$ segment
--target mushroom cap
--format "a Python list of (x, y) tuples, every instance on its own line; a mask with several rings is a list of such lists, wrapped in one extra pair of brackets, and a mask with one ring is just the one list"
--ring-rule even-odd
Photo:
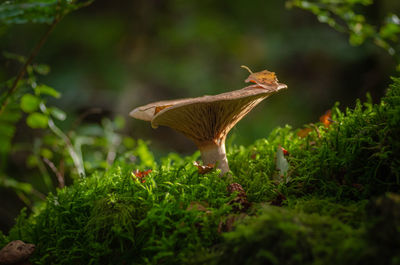
[(16, 240), (7, 244), (0, 252), (0, 264), (12, 264), (23, 261), (28, 259), (35, 249), (35, 245), (31, 244), (24, 243), (24, 242), (20, 240)]
[(181, 103), (195, 99), (193, 98), (184, 98), (186, 99), (168, 100), (156, 102), (155, 102), (139, 107), (136, 108), (129, 113), (129, 115), (137, 119), (143, 120), (146, 121), (151, 121), (156, 113), (160, 111), (156, 111), (168, 107), (169, 107), (176, 104)]
[(200, 97), (156, 102), (139, 107), (133, 110), (130, 115), (135, 118), (150, 121), (154, 129), (160, 125), (167, 126), (181, 132), (193, 140), (199, 147), (208, 143), (218, 144), (225, 139), (229, 131), (249, 112), (259, 103), (264, 99), (288, 87), (284, 84), (279, 84), (274, 73), (266, 70), (256, 73), (251, 73), (245, 82), (251, 82), (256, 83), (241, 89), (216, 95), (208, 95)]

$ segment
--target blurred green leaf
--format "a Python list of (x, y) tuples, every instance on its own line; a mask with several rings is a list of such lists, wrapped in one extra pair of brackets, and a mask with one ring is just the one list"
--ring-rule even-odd
[(40, 155), (43, 157), (47, 158), (48, 159), (52, 159), (53, 155), (53, 152), (50, 150), (46, 148), (42, 148), (40, 151)]
[(5, 58), (17, 61), (22, 64), (25, 63), (26, 59), (24, 56), (10, 52), (4, 51), (3, 50), (2, 54)]
[(119, 115), (115, 117), (114, 122), (115, 128), (118, 130), (122, 130), (125, 126), (125, 120), (123, 116)]
[(144, 165), (151, 168), (155, 166), (154, 156), (153, 155), (149, 150), (147, 144), (142, 140), (138, 140), (137, 143), (137, 147), (135, 151), (135, 155), (138, 156)]
[(57, 13), (58, 0), (43, 0), (41, 1), (9, 1), (3, 2), (0, 6), (0, 22), (7, 24), (23, 24), (28, 22), (39, 23), (51, 23), (54, 19)]
[(33, 188), (31, 184), (23, 182), (20, 182), (14, 179), (10, 178), (0, 178), (0, 186), (2, 186), (8, 188), (13, 188), (13, 189), (22, 191), (29, 194), (30, 193), (31, 193)]
[(20, 105), (22, 110), (27, 113), (31, 113), (37, 110), (39, 106), (40, 102), (40, 99), (37, 97), (31, 94), (26, 94), (21, 98), (21, 102)]
[(64, 121), (66, 118), (66, 113), (60, 109), (56, 107), (51, 107), (50, 109), (49, 107), (50, 113), (54, 118), (55, 118), (59, 120)]
[(9, 156), (8, 155), (10, 151), (11, 145), (11, 141), (13, 137), (16, 130), (16, 124), (21, 117), (21, 111), (20, 106), (16, 102), (12, 102), (6, 107), (0, 118), (0, 168), (6, 164)]
[(10, 1), (5, 1), (0, 4), (0, 24), (24, 24), (29, 22), (36, 23), (45, 23), (49, 24), (53, 22), (57, 17), (63, 16), (68, 13), (79, 8), (90, 4), (92, 0), (87, 1), (67, 0), (17, 0), (12, 0)]
[(26, 161), (26, 164), (28, 168), (33, 168), (37, 166), (38, 164), (38, 160), (36, 156), (31, 154), (32, 155), (29, 155)]
[(400, 32), (400, 25), (392, 23), (389, 23), (385, 25), (380, 29), (380, 35), (384, 38), (386, 38), (394, 40), (394, 41), (397, 40), (397, 34), (399, 34)]
[(129, 149), (132, 149), (133, 148), (135, 144), (135, 140), (133, 138), (129, 137), (124, 137), (122, 142), (125, 147)]
[(46, 128), (48, 124), (48, 116), (45, 115), (41, 113), (35, 112), (34, 112), (27, 117), (26, 121), (29, 127), (30, 126), (32, 128)]
[(37, 65), (33, 65), (33, 68), (38, 74), (43, 75), (47, 75), (50, 71), (50, 66), (45, 64), (35, 64)]
[(364, 41), (364, 37), (362, 35), (358, 34), (356, 34), (352, 33), (351, 35), (350, 33), (350, 37), (349, 40), (350, 44), (354, 46), (358, 46), (362, 44)]
[[(372, 4), (373, 0), (294, 0), (289, 0), (285, 3), (288, 8), (297, 7), (308, 11), (316, 15), (319, 21), (327, 24), (339, 31), (344, 32), (349, 34), (349, 41), (352, 46), (359, 46), (368, 40), (372, 40), (376, 46), (383, 48), (392, 56), (393, 56), (399, 53), (398, 41), (400, 32), (400, 20), (397, 15), (390, 13), (386, 15), (386, 19), (382, 26), (376, 24), (370, 24), (364, 7)], [(399, 61), (399, 57), (394, 57)]]
[(37, 95), (49, 95), (55, 98), (59, 98), (61, 97), (61, 93), (56, 90), (50, 86), (44, 85), (43, 84), (38, 86), (34, 89)]

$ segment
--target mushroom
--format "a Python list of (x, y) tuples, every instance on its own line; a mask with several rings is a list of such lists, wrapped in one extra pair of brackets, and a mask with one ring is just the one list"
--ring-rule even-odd
[(0, 264), (4, 264), (25, 265), (30, 264), (28, 260), (31, 255), (34, 251), (35, 249), (35, 245), (31, 244), (24, 243), (23, 241), (19, 240), (14, 240), (16, 241), (12, 241), (5, 246), (0, 252)]
[(228, 161), (226, 156), (225, 145), (225, 140), (230, 130), (248, 113), (258, 104), (263, 100), (281, 90), (288, 87), (284, 84), (279, 83), (274, 73), (266, 70), (254, 73), (247, 66), (241, 66), (250, 72), (249, 77), (244, 81), (255, 83), (241, 89), (216, 95), (207, 95), (200, 97), (155, 102), (136, 108), (129, 113), (134, 118), (151, 122), (152, 127), (156, 128), (161, 125), (170, 127), (182, 133), (189, 138), (193, 140), (201, 152), (201, 156), (204, 164), (216, 164), (223, 174), (229, 171)]

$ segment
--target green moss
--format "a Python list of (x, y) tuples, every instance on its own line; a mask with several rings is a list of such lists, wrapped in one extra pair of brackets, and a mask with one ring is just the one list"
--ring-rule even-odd
[(400, 255), (399, 251), (400, 241), (400, 194), (387, 193), (370, 204), (367, 211), (368, 215), (367, 232), (364, 239), (368, 242), (369, 247), (365, 254), (366, 264), (400, 264)]
[(312, 196), (300, 198), (290, 199), (288, 203), (288, 207), (294, 209), (297, 213), (317, 214), (321, 216), (328, 216), (336, 219), (345, 224), (351, 225), (351, 226), (356, 228), (360, 227), (367, 217), (366, 210), (367, 204), (370, 202), (367, 200), (363, 200), (355, 202), (340, 202), (335, 198), (331, 198), (327, 197), (325, 198), (311, 197)]
[(250, 264), (254, 265), (259, 264), (355, 264), (360, 257), (364, 244), (360, 239), (362, 234), (362, 230), (356, 230), (347, 225), (343, 224), (334, 218), (325, 217), (315, 214), (295, 213), (297, 212), (271, 206), (263, 208), (257, 216), (248, 218), (236, 227), (235, 231), (224, 234), (225, 241), (221, 246), (216, 248), (209, 261), (202, 260), (212, 264)]
[[(86, 264), (93, 263), (120, 264), (127, 261), (137, 263), (156, 263), (161, 260), (178, 261), (184, 259), (186, 254), (215, 244), (219, 237), (217, 233), (219, 218), (231, 209), (225, 203), (230, 199), (226, 194), (226, 183), (220, 179), (217, 172), (203, 176), (199, 175), (193, 166), (182, 167), (165, 171), (163, 166), (148, 175), (144, 184), (132, 177), (132, 170), (137, 166), (120, 164), (114, 167), (103, 175), (96, 174), (80, 181), (69, 187), (58, 191), (57, 195), (50, 195), (45, 208), (37, 215), (26, 219), (23, 213), (10, 233), (10, 239), (19, 239), (36, 244), (38, 248), (35, 254), (35, 260), (43, 264)], [(211, 217), (201, 211), (186, 209), (191, 202), (207, 202)]]
[[(328, 127), (319, 123), (307, 125), (312, 131), (305, 137), (298, 137), (298, 131), (288, 126), (276, 129), (265, 139), (260, 139), (249, 147), (230, 147), (229, 159), (233, 179), (244, 187), (253, 206), (248, 212), (249, 216), (232, 232), (224, 234), (219, 232), (222, 222), (232, 216), (232, 209), (228, 203), (235, 195), (227, 195), (226, 187), (230, 180), (219, 177), (219, 171), (200, 176), (191, 162), (200, 158), (198, 152), (189, 157), (183, 158), (174, 153), (164, 157), (158, 165), (144, 142), (140, 141), (131, 153), (137, 158), (133, 164), (123, 163), (123, 157), (108, 170), (77, 181), (72, 185), (48, 196), (47, 203), (29, 217), (24, 210), (7, 238), (0, 234), (0, 245), (9, 240), (19, 239), (38, 245), (33, 260), (36, 264), (187, 264), (195, 261), (222, 264), (372, 264), (399, 264), (400, 258), (395, 250), (399, 242), (392, 237), (400, 238), (398, 199), (400, 184), (400, 79), (395, 79), (381, 103), (377, 104), (357, 102), (355, 108), (341, 111), (336, 103), (332, 110), (333, 123)], [(288, 150), (289, 169), (282, 178), (276, 168), (275, 156), (279, 145)], [(131, 173), (136, 169), (144, 170), (149, 168), (154, 169), (145, 179), (144, 184)], [(271, 202), (282, 207), (270, 207)], [(187, 207), (194, 204), (202, 207)]]

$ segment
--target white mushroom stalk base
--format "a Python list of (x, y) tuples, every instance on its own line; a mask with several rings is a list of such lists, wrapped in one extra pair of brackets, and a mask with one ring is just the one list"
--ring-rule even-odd
[(214, 164), (218, 167), (217, 168), (221, 169), (221, 176), (228, 172), (230, 170), (229, 167), (225, 149), (225, 141), (221, 141), (219, 145), (214, 143), (208, 143), (205, 145), (198, 145), (198, 147), (201, 153), (202, 160), (204, 165), (210, 164)]

